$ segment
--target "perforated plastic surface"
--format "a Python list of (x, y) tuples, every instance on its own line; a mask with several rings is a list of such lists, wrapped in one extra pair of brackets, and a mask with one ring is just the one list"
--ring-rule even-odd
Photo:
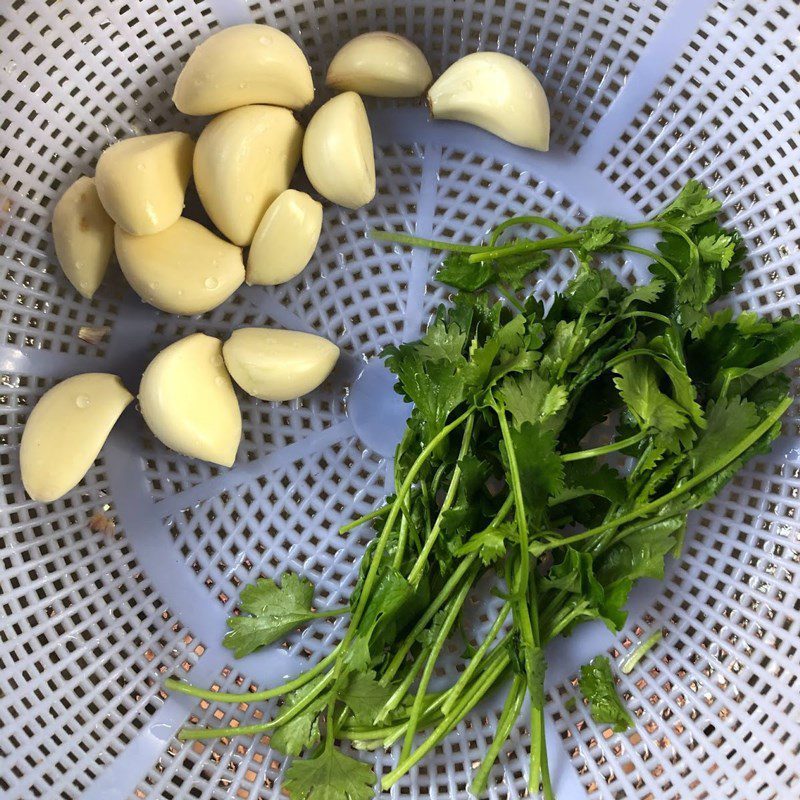
[[(765, 313), (798, 313), (799, 6), (792, 0), (431, 0), (427, 2), (187, 0), (10, 0), (0, 11), (0, 150), (2, 154), (0, 294), (0, 609), (0, 794), (10, 798), (272, 798), (278, 795), (285, 762), (265, 738), (180, 745), (171, 737), (187, 719), (225, 724), (263, 718), (269, 707), (218, 707), (162, 693), (159, 680), (175, 673), (224, 687), (271, 684), (320, 658), (341, 635), (342, 623), (318, 624), (280, 646), (235, 663), (219, 643), (241, 583), (303, 568), (326, 603), (346, 600), (366, 532), (339, 537), (336, 527), (377, 503), (391, 478), (391, 452), (405, 413), (373, 360), (385, 344), (417, 335), (444, 294), (430, 283), (433, 257), (367, 241), (363, 231), (373, 224), (472, 241), (505, 214), (538, 210), (572, 222), (597, 212), (637, 216), (657, 206), (691, 175), (713, 185), (751, 249), (748, 271), (735, 302)], [(464, 125), (432, 122), (414, 103), (369, 102), (377, 149), (378, 197), (358, 213), (328, 206), (319, 251), (303, 275), (280, 287), (244, 289), (219, 309), (199, 319), (173, 318), (141, 304), (115, 273), (91, 303), (80, 298), (57, 269), (47, 226), (54, 202), (71, 179), (91, 170), (99, 150), (119, 136), (177, 128), (197, 132), (199, 122), (178, 116), (168, 99), (179, 66), (197, 42), (221, 25), (251, 20), (278, 25), (303, 45), (319, 78), (339, 44), (365, 30), (387, 28), (406, 34), (425, 50), (435, 72), (473, 49), (502, 49), (529, 63), (542, 80), (553, 110), (553, 150), (548, 155), (524, 151)], [(626, 634), (617, 638), (591, 624), (549, 651), (548, 737), (559, 798), (788, 800), (800, 796), (800, 547), (795, 515), (800, 509), (800, 407), (792, 407), (773, 455), (750, 464), (714, 504), (694, 515), (684, 557), (670, 565), (666, 582), (644, 584), (634, 595)], [(90, 369), (119, 372), (134, 391), (142, 368), (159, 346), (197, 329), (221, 334), (244, 323), (279, 325), (326, 334), (343, 348), (343, 361), (327, 385), (296, 404), (273, 405), (242, 397), (245, 435), (233, 470), (219, 469), (172, 454), (152, 438), (133, 408), (128, 410), (81, 487), (47, 507), (26, 500), (18, 476), (18, 447), (24, 419), (35, 400), (58, 379)], [(658, 625), (667, 635), (619, 686), (636, 719), (636, 730), (619, 736), (592, 723), (583, 704), (572, 705), (576, 666), (604, 648), (619, 658)], [(470, 770), (491, 738), (500, 705), (495, 698), (393, 791), (393, 797), (465, 797)], [(518, 797), (524, 793), (526, 731), (516, 730), (493, 775), (492, 797)], [(543, 275), (537, 289), (546, 299), (570, 274), (565, 261)], [(109, 326), (109, 336), (97, 347), (77, 337), (80, 325)], [(92, 532), (89, 520), (98, 511), (116, 520), (116, 531)], [(623, 275), (637, 275), (640, 262), (619, 261)]]

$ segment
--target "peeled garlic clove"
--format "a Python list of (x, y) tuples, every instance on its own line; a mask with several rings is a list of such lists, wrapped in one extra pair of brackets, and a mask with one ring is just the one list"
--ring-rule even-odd
[(308, 125), (303, 142), (302, 154), (305, 171), (314, 188), (325, 197), (335, 203), (353, 209), (363, 206), (374, 198), (376, 190), (375, 166), (371, 130), (364, 105), (359, 95), (353, 92), (347, 92), (333, 98), (319, 108)]
[(226, 367), (236, 383), (247, 393), (263, 400), (280, 401), (292, 400), (306, 394), (319, 386), (331, 372), (339, 356), (339, 348), (324, 338), (309, 333), (267, 328), (242, 328), (234, 331), (222, 348)]
[(420, 96), (432, 82), (432, 72), (422, 51), (406, 38), (390, 32), (376, 31), (359, 35), (343, 46), (336, 54), (329, 67), (326, 78), (326, 85), (337, 90), (351, 90), (363, 95), (402, 98)]
[(287, 109), (265, 106), (246, 106), (220, 114), (208, 124), (198, 139), (194, 155), (194, 180), (202, 203), (213, 222), (228, 239), (241, 246), (249, 244), (264, 213), (277, 196), (288, 187), (300, 158), (303, 129)]
[(60, 265), (66, 276), (79, 293), (90, 300), (102, 281), (113, 251), (114, 223), (102, 206), (93, 179), (83, 175), (65, 191), (57, 203), (53, 212), (52, 228), (56, 253)]
[(233, 464), (241, 437), (242, 421), (237, 399), (229, 376), (224, 366), (221, 341), (201, 333), (196, 333), (176, 342), (160, 352), (147, 367), (142, 377), (138, 400), (145, 421), (154, 435), (168, 447), (180, 453), (229, 467)]
[(157, 308), (170, 313), (189, 315), (204, 313), (218, 306), (240, 286), (244, 279), (244, 267), (241, 249), (223, 240), (198, 223), (183, 217), (165, 230), (148, 236), (133, 236), (116, 226), (115, 233), (115, 249), (122, 271), (131, 286), (144, 300)]
[(97, 192), (105, 210), (118, 225), (131, 234), (144, 235), (158, 232), (170, 226), (181, 216), (187, 184), (191, 176), (194, 141), (186, 134), (179, 131), (135, 137), (119, 141), (105, 150), (98, 160), (95, 177)]
[(449, 67), (427, 92), (427, 99), (433, 118), (457, 120), (478, 126), (514, 144), (543, 151), (549, 150), (550, 115), (547, 99), (540, 83), (527, 67), (510, 56), (495, 52), (480, 52), (465, 56)]
[(264, 103), (295, 109), (303, 108), (313, 100), (314, 91), (309, 64), (303, 52), (293, 40), (281, 31), (266, 25), (245, 24), (224, 29), (205, 40), (192, 54), (179, 75), (173, 95), (173, 102), (182, 113), (194, 115), (215, 114), (229, 109), (252, 104)]
[(308, 263), (317, 245), (321, 231), (323, 214), (322, 205), (304, 192), (288, 189), (280, 194), (268, 209), (259, 225), (250, 247), (247, 264), (246, 279), (247, 284), (276, 285), (285, 282), (299, 274)]
[(124, 387), (119, 377), (104, 373), (86, 373), (64, 380), (47, 391), (32, 410), (23, 432), (20, 451), (21, 476), (25, 490), (34, 501), (51, 502), (63, 496), (77, 485), (92, 466), (116, 421), (133, 397)]

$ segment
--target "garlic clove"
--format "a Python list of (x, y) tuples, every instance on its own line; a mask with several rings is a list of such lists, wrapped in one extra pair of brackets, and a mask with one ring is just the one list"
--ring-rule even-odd
[(541, 84), (527, 67), (510, 56), (495, 52), (481, 52), (468, 55), (455, 62), (436, 80), (427, 93), (428, 104), (433, 118), (456, 120), (470, 123), (486, 130), (514, 144), (543, 151), (549, 150), (550, 115), (547, 99)]
[(96, 188), (103, 207), (115, 223), (131, 234), (144, 235), (158, 232), (172, 225), (182, 214), (186, 188), (191, 177), (194, 142), (187, 133), (169, 132), (123, 139), (105, 149), (98, 160), (95, 177)]
[(275, 285), (288, 281), (302, 271), (312, 257), (320, 236), (323, 216), (322, 205), (304, 192), (288, 189), (280, 194), (269, 207), (257, 229), (248, 254), (246, 280), (247, 284)]
[(255, 105), (231, 110), (217, 116), (206, 127), (198, 139), (194, 154), (194, 180), (202, 203), (213, 222), (228, 239), (241, 246), (249, 244), (266, 210), (279, 194), (287, 188), (299, 161), (303, 134), (302, 128), (288, 109)]
[(263, 400), (282, 401), (296, 399), (318, 387), (330, 374), (339, 356), (339, 348), (328, 340), (309, 333), (267, 328), (242, 328), (234, 331), (222, 348), (226, 367), (236, 383), (247, 393)]
[(197, 47), (184, 66), (177, 80), (172, 100), (181, 112), (192, 115), (214, 114), (245, 105), (264, 103), (294, 109), (301, 109), (313, 100), (314, 90), (309, 64), (303, 52), (291, 38), (279, 30), (266, 25), (244, 24), (224, 29), (212, 35)]
[(56, 204), (53, 215), (52, 228), (55, 248), (59, 263), (67, 278), (82, 296), (91, 299), (103, 280), (113, 251), (114, 223), (102, 206), (93, 179), (83, 175), (67, 189)]
[(308, 125), (303, 142), (302, 154), (305, 171), (314, 188), (322, 195), (334, 203), (353, 209), (363, 206), (374, 198), (376, 190), (375, 166), (371, 131), (365, 107), (359, 95), (353, 92), (346, 92), (333, 98), (319, 108)]
[(20, 450), (20, 460), (22, 481), (26, 491), (33, 500), (40, 502), (51, 502), (63, 496), (77, 485), (92, 466), (116, 421), (133, 397), (124, 387), (119, 377), (104, 373), (88, 373), (72, 377), (57, 384), (45, 393), (32, 410), (23, 431)]
[(390, 32), (374, 31), (356, 37), (344, 45), (336, 54), (329, 67), (326, 78), (326, 85), (338, 91), (349, 90), (364, 95), (401, 98), (420, 96), (432, 82), (432, 72), (422, 51), (406, 38)]
[(226, 242), (198, 223), (181, 216), (178, 221), (164, 231), (147, 236), (132, 236), (117, 226), (115, 230), (115, 248), (122, 272), (131, 286), (146, 302), (166, 312), (187, 315), (201, 314), (217, 307), (241, 285), (244, 279), (244, 267), (241, 248)]
[(201, 333), (196, 333), (177, 341), (157, 354), (147, 367), (142, 377), (139, 393), (139, 405), (146, 423), (155, 436), (168, 447), (180, 453), (229, 467), (233, 464), (241, 437), (242, 425), (241, 415), (233, 386), (224, 365), (221, 341)]

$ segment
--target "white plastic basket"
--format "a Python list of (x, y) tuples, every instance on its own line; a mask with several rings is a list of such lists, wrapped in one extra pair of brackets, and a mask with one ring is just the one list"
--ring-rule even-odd
[[(443, 292), (429, 283), (434, 257), (368, 241), (363, 231), (374, 225), (472, 241), (504, 216), (533, 210), (573, 222), (596, 212), (637, 217), (663, 203), (690, 176), (711, 184), (751, 251), (736, 303), (768, 314), (797, 313), (800, 5), (794, 0), (386, 0), (199, 0), (6, 0), (0, 12), (0, 143), (5, 175), (0, 200), (0, 528), (0, 758), (0, 795), (10, 798), (149, 799), (278, 797), (285, 762), (264, 737), (179, 745), (172, 735), (190, 717), (218, 725), (253, 720), (265, 707), (218, 707), (163, 693), (160, 680), (170, 673), (225, 687), (276, 681), (321, 657), (341, 637), (342, 621), (291, 636), (286, 643), (235, 663), (220, 641), (241, 584), (291, 568), (303, 570), (332, 604), (347, 600), (366, 533), (338, 536), (338, 525), (373, 506), (388, 489), (392, 449), (405, 413), (375, 358), (385, 344), (417, 336)], [(219, 309), (197, 320), (168, 316), (140, 303), (116, 274), (90, 303), (79, 297), (57, 269), (48, 227), (54, 202), (70, 180), (92, 170), (98, 152), (119, 136), (177, 128), (197, 132), (199, 121), (179, 116), (169, 100), (179, 66), (198, 41), (220, 26), (254, 20), (279, 26), (301, 43), (319, 77), (339, 45), (366, 29), (396, 29), (423, 47), (435, 72), (474, 49), (502, 49), (530, 64), (546, 89), (553, 113), (553, 151), (527, 152), (459, 123), (432, 123), (421, 106), (383, 101), (369, 104), (377, 151), (378, 197), (359, 212), (328, 206), (321, 245), (307, 271), (283, 287), (244, 289)], [(634, 593), (626, 635), (615, 637), (591, 624), (549, 650), (548, 746), (559, 800), (576, 798), (789, 800), (800, 796), (800, 548), (794, 515), (800, 510), (800, 409), (794, 406), (772, 455), (752, 461), (713, 504), (694, 515), (683, 559), (670, 565), (665, 583), (646, 582)], [(62, 377), (93, 370), (118, 372), (135, 391), (141, 370), (158, 347), (197, 329), (222, 334), (241, 324), (267, 324), (320, 332), (344, 348), (342, 363), (326, 386), (297, 404), (271, 404), (243, 398), (244, 438), (234, 469), (224, 470), (180, 457), (153, 440), (134, 409), (127, 411), (84, 483), (65, 498), (46, 507), (27, 500), (19, 481), (18, 446), (27, 411), (44, 391)], [(591, 721), (582, 703), (572, 704), (576, 666), (606, 648), (618, 659), (656, 625), (667, 635), (619, 686), (636, 719), (636, 731), (616, 736)], [(491, 738), (500, 707), (495, 698), (392, 791), (392, 797), (465, 798), (471, 768)], [(526, 731), (516, 730), (492, 776), (492, 798), (524, 795)], [(570, 273), (565, 260), (541, 277), (540, 293), (548, 298)], [(77, 338), (80, 325), (108, 325), (111, 335), (98, 347)], [(88, 519), (102, 510), (117, 523), (115, 533), (91, 531)], [(620, 260), (622, 274), (638, 274), (641, 263)], [(379, 773), (391, 758), (377, 754)]]

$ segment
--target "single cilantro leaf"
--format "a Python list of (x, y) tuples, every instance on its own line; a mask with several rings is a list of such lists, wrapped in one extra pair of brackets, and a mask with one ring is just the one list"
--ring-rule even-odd
[(456, 554), (460, 557), (477, 551), (483, 564), (487, 566), (504, 556), (506, 551), (506, 541), (517, 541), (517, 526), (513, 523), (503, 523), (486, 529), (476, 534), (460, 547)]
[(618, 377), (613, 380), (624, 402), (635, 417), (641, 429), (653, 430), (668, 436), (687, 425), (687, 415), (683, 408), (659, 389), (654, 366), (649, 358), (635, 357), (622, 362), (613, 368)]
[(284, 785), (293, 800), (372, 800), (374, 795), (375, 775), (373, 769), (367, 764), (352, 758), (334, 748), (323, 747), (312, 759), (295, 759), (288, 768)]
[(339, 698), (349, 707), (358, 723), (372, 724), (383, 707), (393, 694), (395, 686), (384, 686), (377, 681), (373, 670), (365, 673), (355, 673), (351, 675), (344, 689), (339, 692)]
[[(314, 699), (306, 709), (290, 721), (274, 730), (270, 737), (270, 746), (287, 755), (297, 756), (306, 748), (311, 748), (320, 741), (320, 733), (318, 719), (320, 713), (326, 706), (329, 696), (329, 692), (322, 692), (318, 697)], [(317, 685), (313, 681), (288, 695), (281, 709), (282, 713), (289, 710), (306, 697)]]
[(596, 216), (583, 226), (577, 229), (576, 233), (583, 234), (578, 248), (586, 254), (600, 251), (624, 240), (624, 233), (628, 227), (621, 220), (604, 216)]
[(724, 270), (730, 266), (734, 258), (736, 245), (735, 237), (731, 234), (724, 233), (714, 236), (715, 235), (704, 236), (698, 240), (697, 245), (701, 261), (719, 264), (720, 268)]
[(253, 652), (260, 647), (272, 643), (315, 616), (311, 609), (313, 595), (313, 584), (293, 573), (284, 573), (280, 587), (272, 580), (263, 578), (245, 587), (240, 596), (241, 609), (245, 614), (230, 617), (227, 622), (231, 630), (224, 637), (223, 644), (234, 652), (235, 658), (240, 658)]
[(638, 285), (631, 288), (623, 300), (620, 305), (620, 309), (623, 313), (635, 304), (649, 305), (653, 303), (658, 299), (665, 287), (665, 281), (653, 277), (648, 284)]
[(724, 398), (710, 404), (706, 429), (697, 442), (691, 453), (691, 461), (694, 471), (700, 471), (714, 463), (715, 460), (729, 452), (745, 436), (759, 424), (760, 418), (755, 404), (738, 397)]
[(581, 497), (587, 496), (603, 497), (614, 503), (623, 503), (626, 497), (626, 483), (617, 470), (606, 464), (587, 459), (565, 463), (565, 484), (563, 489), (553, 500), (553, 504), (566, 502)]
[(450, 253), (444, 260), (434, 278), (440, 282), (464, 291), (476, 291), (496, 281), (496, 273), (488, 260), (470, 264), (467, 253)]
[(498, 392), (517, 429), (525, 422), (534, 423), (541, 422), (547, 418), (555, 416), (566, 404), (568, 397), (566, 388), (558, 384), (554, 384), (542, 377), (535, 370), (519, 376), (510, 376), (503, 380)]
[(620, 733), (633, 726), (633, 721), (628, 712), (624, 707), (617, 693), (609, 661), (605, 656), (597, 656), (587, 664), (582, 666), (579, 681), (579, 685), (583, 695), (589, 703), (590, 713), (596, 723), (611, 725), (614, 732)]
[(690, 180), (684, 186), (675, 199), (664, 208), (655, 218), (668, 222), (683, 230), (687, 230), (716, 216), (721, 207), (721, 202), (711, 197), (709, 192), (703, 184), (695, 180)]
[(565, 373), (567, 368), (585, 349), (589, 342), (587, 334), (583, 326), (576, 320), (568, 322), (562, 320), (558, 322), (552, 335), (544, 350), (541, 361), (540, 372), (552, 381), (558, 381)]
[(495, 267), (497, 280), (509, 286), (514, 292), (523, 288), (528, 277), (531, 273), (541, 271), (549, 265), (549, 255), (545, 252), (534, 252), (515, 256), (506, 257), (495, 262)]
[(564, 466), (560, 457), (556, 452), (556, 437), (553, 431), (546, 430), (539, 424), (533, 424), (525, 422), (519, 429), (511, 429), (511, 439), (514, 449), (520, 476), (523, 497), (529, 514), (533, 514), (543, 509), (549, 497), (556, 496), (562, 491), (564, 484)]

